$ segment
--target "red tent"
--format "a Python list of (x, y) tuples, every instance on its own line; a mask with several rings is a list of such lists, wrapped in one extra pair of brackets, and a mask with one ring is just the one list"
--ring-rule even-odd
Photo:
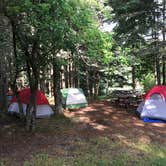
[(8, 96), (12, 96), (13, 95), (13, 91), (12, 90), (8, 90), (7, 95)]
[[(30, 102), (31, 91), (30, 88), (26, 88), (24, 89), (19, 92), (20, 98), (22, 103), (27, 104), (31, 103)], [(42, 92), (39, 90), (37, 90), (37, 92), (35, 102), (37, 105), (42, 105), (46, 104), (48, 105), (49, 103), (46, 97), (43, 92)], [(12, 102), (17, 102), (16, 98), (15, 96), (12, 100)]]
[(145, 100), (147, 100), (154, 94), (158, 94), (162, 96), (162, 97), (166, 99), (166, 86), (162, 85), (156, 85), (158, 86), (154, 86), (151, 90), (147, 92), (145, 96)]

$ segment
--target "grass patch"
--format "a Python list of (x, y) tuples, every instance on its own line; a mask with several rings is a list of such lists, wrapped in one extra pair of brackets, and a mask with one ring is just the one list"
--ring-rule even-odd
[(154, 160), (151, 161), (151, 165), (154, 166), (165, 166), (166, 164), (166, 157), (162, 158), (158, 158)]
[[(20, 164), (20, 160), (18, 161), (9, 157), (4, 159), (0, 159), (0, 166), (13, 166), (17, 165), (30, 166), (165, 166), (166, 160), (166, 147), (158, 143), (154, 144), (153, 142), (147, 143), (141, 141), (139, 142), (137, 138), (133, 137), (129, 139), (125, 137), (119, 138), (116, 133), (112, 138), (104, 136), (100, 137), (99, 136), (93, 137), (90, 135), (84, 137), (83, 135), (79, 134), (80, 130), (75, 131), (76, 124), (69, 119), (62, 115), (56, 114), (54, 116), (48, 119), (41, 119), (37, 120), (37, 127), (36, 132), (33, 136), (33, 142), (36, 138), (43, 141), (39, 142), (43, 146), (36, 146), (36, 151), (29, 151), (24, 161)], [(22, 136), (26, 140), (27, 137), (31, 138), (31, 135), (27, 133), (16, 123), (11, 123), (9, 126), (5, 121), (4, 127), (0, 131), (5, 140), (8, 138), (10, 141), (12, 137), (16, 139)], [(20, 147), (26, 144), (18, 142), (19, 146), (18, 151)], [(8, 135), (4, 136), (6, 132)], [(49, 146), (49, 141), (49, 139), (51, 143)], [(15, 140), (15, 144), (17, 143)], [(15, 129), (15, 131), (12, 130)], [(11, 132), (11, 134), (8, 133)]]
[(113, 141), (106, 137), (98, 137), (100, 138), (95, 138), (88, 140), (79, 140), (72, 143), (74, 144), (69, 146), (71, 147), (66, 150), (66, 156), (62, 156), (57, 158), (57, 156), (53, 156), (46, 154), (39, 154), (34, 157), (31, 161), (26, 161), (23, 166), (31, 166), (29, 165), (38, 166), (46, 166), (44, 165), (51, 166), (105, 166), (144, 166), (142, 165), (151, 166), (165, 166), (166, 160), (166, 152), (165, 148), (160, 146), (161, 145), (154, 145), (150, 144), (148, 145), (144, 144), (142, 145), (136, 144), (132, 146), (127, 146), (122, 143), (118, 141)]
[[(143, 165), (150, 166), (165, 166), (166, 160), (166, 148), (158, 144), (152, 145), (154, 144), (133, 143), (132, 145), (128, 145), (124, 144), (118, 140), (114, 141), (106, 137), (100, 137), (96, 138), (92, 138), (87, 140), (85, 139), (80, 139), (74, 140), (64, 147), (65, 154), (59, 156), (55, 154), (44, 153), (40, 152), (33, 154), (31, 160), (24, 161), (23, 166), (134, 166), (145, 166)], [(0, 166), (15, 165), (9, 160), (0, 161)]]
[(64, 165), (64, 161), (61, 159), (56, 159), (51, 157), (47, 154), (41, 154), (43, 153), (39, 154), (34, 157), (33, 158), (31, 161), (25, 161), (23, 165), (24, 166), (60, 166)]
[(166, 157), (166, 146), (164, 146), (157, 144), (149, 144), (141, 143), (142, 142), (135, 144), (134, 147), (138, 149), (139, 150), (140, 150), (145, 153), (151, 155), (151, 157), (157, 157), (161, 158)]
[(71, 130), (73, 125), (74, 125), (71, 121), (71, 120), (67, 118), (63, 115), (59, 114), (56, 114), (50, 118), (46, 119), (38, 119), (37, 122), (37, 127), (36, 132), (39, 133), (47, 133), (51, 135), (52, 134), (62, 134), (60, 133), (64, 134), (66, 132), (70, 131), (70, 128)]

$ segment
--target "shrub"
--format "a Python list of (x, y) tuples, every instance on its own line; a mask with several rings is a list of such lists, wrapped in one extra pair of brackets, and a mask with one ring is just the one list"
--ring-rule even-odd
[(152, 88), (156, 83), (155, 82), (155, 76), (154, 75), (149, 73), (147, 76), (146, 75), (143, 81), (144, 91), (146, 92)]

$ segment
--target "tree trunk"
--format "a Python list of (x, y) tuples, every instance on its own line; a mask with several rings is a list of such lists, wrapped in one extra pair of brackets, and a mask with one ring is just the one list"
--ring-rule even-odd
[(93, 71), (89, 68), (89, 72), (88, 76), (89, 74), (88, 80), (89, 78), (88, 84), (89, 82), (89, 95), (92, 100), (94, 96), (93, 95), (93, 91), (94, 79), (94, 75)]
[(27, 105), (26, 116), (26, 129), (27, 131), (31, 131), (34, 132), (36, 128), (36, 120), (35, 122), (36, 116), (36, 102), (35, 104), (36, 92), (37, 92), (36, 88), (32, 88), (31, 86), (31, 91), (30, 102), (28, 106)]
[(63, 113), (62, 101), (61, 97), (60, 86), (60, 73), (61, 67), (59, 63), (58, 64), (58, 59), (54, 59), (56, 60), (53, 62), (53, 77), (54, 93), (55, 109), (58, 113)]
[(132, 69), (132, 87), (134, 91), (136, 87), (136, 81), (135, 70), (135, 66), (133, 64)]
[(78, 61), (78, 59), (79, 58), (75, 57), (73, 59), (73, 85), (76, 89), (77, 88), (79, 87), (78, 82), (78, 72), (79, 74), (78, 63), (77, 65)]
[(162, 59), (163, 57), (163, 64), (162, 65), (164, 66), (162, 66), (163, 80), (162, 84), (165, 85), (166, 85), (166, 62), (165, 64), (166, 59), (163, 55)]
[[(7, 111), (7, 103), (6, 94), (7, 90), (6, 77), (2, 75), (4, 75), (5, 74), (0, 72), (0, 113), (3, 109), (3, 111)], [(2, 72), (3, 70), (1, 70), (1, 67), (0, 68), (0, 69)]]
[(90, 68), (87, 68), (86, 71), (86, 87), (87, 95), (89, 99), (91, 98), (90, 91), (90, 86), (89, 79), (90, 81), (89, 76), (89, 70), (88, 69)]
[(0, 40), (1, 38), (0, 45), (0, 111), (5, 110), (7, 110), (7, 102), (6, 95), (8, 87), (8, 82), (10, 75), (11, 77), (10, 72), (12, 69), (9, 68), (8, 60), (11, 59), (12, 54), (13, 52), (13, 48), (11, 47), (12, 43), (12, 39), (11, 34), (12, 36), (11, 30), (11, 26), (9, 21), (7, 17), (6, 18), (3, 14), (2, 15), (0, 10), (0, 12)]
[(62, 70), (60, 68), (60, 88), (61, 90), (64, 86), (64, 75)]
[[(158, 44), (159, 38), (159, 20), (160, 22), (159, 18), (160, 20), (159, 13), (160, 12), (158, 8), (157, 7), (156, 16), (156, 20), (155, 24), (156, 24), (155, 34), (155, 38), (156, 42), (155, 41), (156, 45), (157, 52), (156, 57), (156, 72), (157, 84), (160, 85), (161, 85), (161, 78), (160, 63), (160, 56), (159, 51), (160, 47), (159, 49), (159, 42)], [(158, 4), (158, 1), (157, 2)]]
[[(35, 131), (36, 125), (35, 118), (36, 120), (36, 105), (35, 101), (36, 95), (38, 88), (38, 78), (39, 80), (38, 75), (39, 77), (37, 70), (38, 69), (34, 67), (36, 66), (28, 61), (26, 61), (27, 65), (27, 71), (30, 87), (31, 94), (30, 97), (30, 102), (27, 108), (26, 113), (26, 127), (27, 131)], [(28, 52), (25, 53), (27, 53), (26, 57), (28, 54)]]
[(13, 49), (15, 61), (15, 66), (14, 71), (15, 69), (14, 78), (12, 82), (12, 86), (11, 87), (14, 93), (14, 94), (16, 97), (19, 109), (19, 115), (22, 120), (24, 116), (23, 112), (23, 108), (20, 97), (18, 92), (17, 85), (16, 81), (19, 73), (18, 69), (17, 58), (18, 57), (17, 54), (16, 38), (16, 26), (13, 20), (11, 20), (12, 31), (13, 43)]
[[(165, 21), (165, 13), (166, 9), (165, 11), (166, 7), (166, 0), (163, 0), (163, 12), (162, 10), (163, 18), (163, 28), (162, 32), (163, 38), (163, 50), (165, 47), (165, 27), (166, 29), (165, 24), (166, 24)], [(165, 56), (166, 58), (165, 51), (162, 56), (162, 74), (163, 80), (162, 84), (165, 85), (166, 85), (166, 65), (165, 67), (166, 64), (165, 62), (166, 60)]]
[(66, 88), (70, 87), (68, 85), (69, 78), (68, 73), (67, 63), (65, 66), (64, 64), (64, 75), (65, 79), (64, 77), (65, 81), (65, 88)]
[[(33, 65), (34, 64), (30, 64), (28, 60), (27, 63), (27, 70), (29, 82), (31, 94), (30, 97), (30, 102), (28, 106), (27, 105), (26, 116), (26, 127), (27, 131), (35, 131), (36, 125), (35, 118), (36, 120), (36, 105), (35, 101), (36, 95), (38, 88), (38, 74), (37, 70)], [(32, 66), (34, 67), (32, 69), (31, 65)]]
[(96, 71), (95, 76), (94, 90), (94, 97), (96, 97), (100, 94), (98, 94), (99, 92), (99, 88), (100, 78), (99, 73), (100, 72)]
[(69, 87), (72, 87), (72, 66), (70, 61), (69, 64)]
[(41, 79), (40, 77), (39, 84), (40, 90), (45, 93), (49, 91), (48, 90), (46, 86), (45, 80), (47, 79), (45, 78), (44, 77), (43, 75)]
[(156, 56), (156, 74), (157, 84), (160, 85), (161, 85), (161, 79), (160, 66), (159, 58), (160, 57)]
[(74, 82), (76, 88), (80, 87), (80, 75), (81, 77), (80, 70), (80, 66), (79, 62), (80, 64), (79, 59), (78, 57), (75, 57), (74, 62), (74, 80), (75, 84)]

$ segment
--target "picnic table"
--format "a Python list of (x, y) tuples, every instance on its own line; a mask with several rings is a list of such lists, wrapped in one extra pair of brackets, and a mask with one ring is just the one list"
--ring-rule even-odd
[(138, 106), (141, 102), (143, 99), (143, 93), (139, 93), (134, 91), (117, 91), (119, 92), (115, 91), (117, 92), (113, 92), (114, 94), (113, 96), (112, 94), (111, 103), (117, 106), (127, 108), (132, 107), (136, 107), (134, 108), (138, 107)]

